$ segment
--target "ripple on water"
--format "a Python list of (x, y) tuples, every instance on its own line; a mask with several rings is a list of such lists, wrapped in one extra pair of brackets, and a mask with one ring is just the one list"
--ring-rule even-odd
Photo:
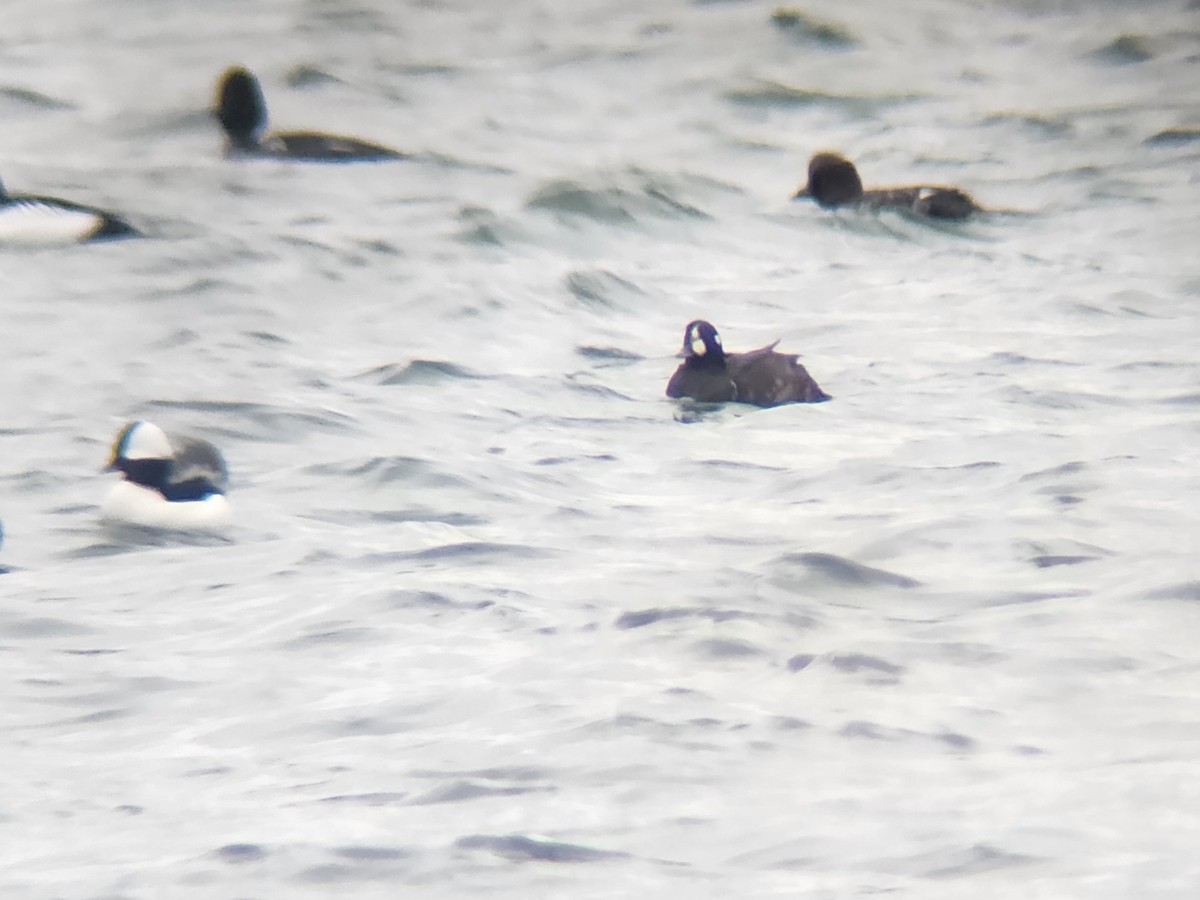
[(645, 302), (646, 292), (634, 283), (603, 269), (584, 269), (568, 272), (564, 279), (566, 289), (586, 306), (608, 309), (632, 309), (640, 306)]
[(454, 380), (473, 380), (482, 379), (486, 377), (449, 361), (417, 359), (404, 364), (389, 364), (373, 368), (352, 378), (384, 386), (409, 385), (435, 385)]
[(833, 554), (809, 552), (783, 554), (771, 563), (772, 583), (782, 588), (799, 592), (806, 592), (823, 585), (857, 589), (873, 589), (883, 587), (893, 587), (907, 589), (919, 587), (921, 582), (901, 574), (863, 565)]
[(556, 214), (561, 218), (580, 218), (606, 225), (632, 225), (656, 219), (709, 219), (710, 215), (679, 197), (687, 188), (681, 179), (664, 177), (638, 170), (632, 170), (607, 179), (611, 183), (594, 185), (571, 179), (554, 179), (541, 184), (525, 203), (527, 208)]
[(870, 96), (859, 94), (844, 94), (796, 87), (773, 81), (761, 81), (749, 86), (729, 91), (725, 95), (726, 99), (738, 106), (753, 108), (767, 107), (798, 108), (821, 106), (836, 109), (851, 117), (864, 118), (877, 116), (890, 108), (923, 100), (923, 95), (912, 93)]
[(628, 853), (603, 850), (577, 844), (537, 839), (521, 835), (508, 835), (502, 836), (477, 834), (463, 837), (457, 840), (455, 846), (461, 849), (486, 851), (514, 862), (591, 863), (630, 858)]
[(859, 46), (859, 41), (850, 29), (843, 25), (814, 17), (797, 8), (781, 8), (776, 9), (771, 16), (771, 24), (782, 33), (799, 43), (835, 50), (846, 50)]

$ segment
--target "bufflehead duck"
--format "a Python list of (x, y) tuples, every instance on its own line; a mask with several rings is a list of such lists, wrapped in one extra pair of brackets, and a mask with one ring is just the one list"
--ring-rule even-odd
[(142, 420), (125, 424), (115, 439), (106, 471), (119, 470), (124, 477), (107, 496), (102, 506), (102, 518), (106, 521), (149, 528), (189, 531), (211, 531), (222, 528), (230, 520), (230, 507), (224, 495), (229, 477), (222, 454), (210, 443), (196, 438), (177, 436), (170, 437), (154, 424)]
[(308, 131), (298, 131), (263, 134), (267, 121), (266, 105), (259, 83), (253, 74), (241, 67), (232, 67), (223, 74), (218, 84), (216, 116), (228, 137), (226, 152), (227, 156), (249, 156), (302, 161), (333, 162), (375, 161), (405, 158), (403, 154), (384, 146), (353, 138)]
[(665, 393), (672, 398), (688, 398), (702, 402), (736, 401), (766, 407), (795, 402), (814, 403), (831, 399), (817, 384), (794, 355), (775, 352), (778, 340), (762, 348), (742, 353), (728, 353), (723, 349), (720, 337), (713, 325), (706, 321), (696, 320), (687, 325), (680, 354), (684, 359), (670, 379)]
[(52, 244), (57, 243), (79, 243), (137, 236), (137, 230), (119, 216), (103, 210), (51, 197), (9, 194), (0, 182), (0, 243)]
[(823, 152), (813, 156), (808, 165), (808, 183), (794, 195), (793, 199), (811, 198), (823, 207), (830, 208), (849, 206), (871, 209), (901, 209), (932, 218), (957, 220), (964, 219), (981, 209), (969, 195), (958, 188), (945, 186), (917, 185), (865, 190), (854, 164), (837, 153)]

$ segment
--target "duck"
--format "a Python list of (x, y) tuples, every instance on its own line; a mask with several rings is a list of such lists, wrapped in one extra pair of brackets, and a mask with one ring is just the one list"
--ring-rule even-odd
[(779, 339), (759, 349), (738, 353), (724, 352), (719, 332), (706, 320), (694, 320), (685, 327), (683, 346), (679, 354), (684, 359), (669, 380), (666, 390), (667, 396), (674, 399), (687, 398), (700, 402), (713, 403), (732, 401), (767, 407), (791, 403), (816, 403), (832, 399), (818, 385), (795, 355), (775, 352)]
[(83, 243), (139, 236), (139, 232), (123, 218), (105, 210), (47, 196), (9, 194), (0, 181), (0, 243), (49, 244)]
[(914, 185), (865, 190), (856, 168), (852, 162), (839, 154), (831, 152), (819, 152), (809, 160), (807, 183), (794, 195), (793, 199), (811, 198), (824, 208), (836, 208), (846, 206), (876, 210), (883, 209), (903, 210), (933, 219), (952, 220), (963, 220), (982, 209), (969, 194), (956, 187), (933, 185)]
[(231, 510), (225, 495), (228, 484), (228, 470), (222, 454), (213, 444), (198, 438), (168, 434), (149, 421), (138, 420), (126, 423), (116, 435), (105, 471), (120, 471), (123, 479), (113, 487), (102, 504), (101, 519), (108, 523), (177, 531), (208, 532), (221, 529), (230, 522)]
[(230, 157), (253, 157), (312, 162), (347, 162), (396, 160), (405, 158), (404, 154), (387, 147), (355, 138), (310, 131), (293, 131), (264, 134), (267, 122), (266, 104), (257, 78), (245, 68), (236, 66), (226, 70), (218, 82), (216, 116), (227, 136), (226, 155)]

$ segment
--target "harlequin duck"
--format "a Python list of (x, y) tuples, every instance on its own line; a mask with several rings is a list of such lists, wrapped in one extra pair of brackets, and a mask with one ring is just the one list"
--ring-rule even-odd
[(151, 528), (185, 531), (213, 531), (224, 527), (230, 520), (230, 508), (225, 496), (228, 480), (227, 468), (221, 453), (209, 442), (196, 438), (180, 436), (169, 437), (156, 425), (143, 421), (134, 421), (124, 426), (115, 439), (106, 471), (119, 470), (124, 477), (111, 491), (102, 504), (102, 517), (105, 521)]
[(241, 67), (232, 67), (223, 74), (218, 84), (216, 116), (227, 135), (226, 156), (242, 156), (313, 162), (346, 162), (395, 160), (405, 158), (404, 154), (384, 146), (354, 138), (309, 131), (294, 131), (263, 134), (267, 121), (266, 105), (259, 83), (253, 74)]
[(665, 393), (672, 398), (688, 398), (703, 402), (735, 401), (766, 407), (795, 402), (812, 403), (832, 399), (815, 382), (795, 355), (775, 352), (778, 340), (762, 348), (742, 353), (726, 353), (714, 325), (697, 319), (686, 326), (681, 355), (684, 359), (670, 379)]
[(813, 156), (808, 165), (808, 183), (794, 195), (793, 199), (812, 198), (822, 207), (831, 208), (846, 206), (870, 209), (898, 209), (937, 219), (961, 220), (982, 209), (968, 194), (958, 188), (945, 186), (917, 185), (865, 190), (854, 164), (836, 153), (823, 152)]
[(51, 197), (8, 194), (0, 182), (0, 243), (49, 244), (80, 243), (138, 236), (138, 231), (120, 216), (104, 210)]

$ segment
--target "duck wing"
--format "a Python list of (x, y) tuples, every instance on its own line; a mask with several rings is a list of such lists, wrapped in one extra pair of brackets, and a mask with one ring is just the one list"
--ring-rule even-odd
[(930, 218), (949, 219), (965, 219), (980, 208), (967, 193), (957, 188), (944, 186), (919, 185), (876, 189), (864, 191), (860, 204), (872, 209), (890, 209), (907, 210)]
[(404, 154), (384, 146), (355, 138), (309, 131), (292, 131), (269, 135), (259, 144), (259, 149), (269, 155), (315, 161), (342, 162), (399, 159), (405, 158)]
[(675, 399), (688, 398), (699, 402), (716, 403), (739, 399), (736, 386), (728, 371), (724, 368), (713, 370), (701, 369), (685, 364), (679, 365), (669, 381), (666, 391), (667, 396)]
[(810, 375), (795, 355), (774, 352), (777, 341), (769, 346), (745, 353), (727, 354), (726, 363), (736, 387), (738, 400), (764, 407), (796, 402), (820, 402), (830, 399)]
[(209, 442), (196, 438), (171, 435), (171, 442), (174, 452), (170, 473), (161, 491), (170, 500), (197, 500), (216, 493), (224, 493), (228, 485), (228, 471), (223, 457), (218, 449)]

